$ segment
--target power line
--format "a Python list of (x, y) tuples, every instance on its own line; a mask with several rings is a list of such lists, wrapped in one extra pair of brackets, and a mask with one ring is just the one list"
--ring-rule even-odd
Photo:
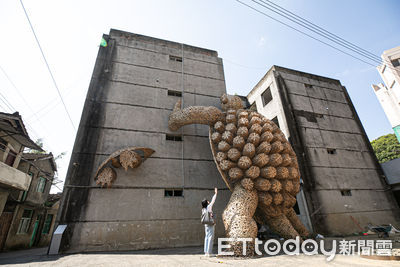
[(25, 14), (31, 29), (41, 53), (45, 63), (50, 75), (58, 94), (61, 100), (65, 110), (67, 114), (71, 124), (74, 130), (76, 131), (76, 129), (71, 117), (69, 113), (67, 108), (60, 91), (57, 84), (50, 67), (48, 63), (44, 53), (41, 46), (34, 29), (32, 24), (30, 20), (26, 10), (23, 4), (22, 0), (20, 0), (20, 2)]
[(239, 0), (234, 0), (236, 1), (243, 5), (244, 5), (257, 12), (269, 18), (286, 26), (300, 33), (309, 37), (332, 48), (358, 60), (372, 66), (376, 67), (375, 65), (368, 62), (355, 56), (348, 53), (334, 46), (315, 37), (296, 28), (286, 23), (267, 14), (243, 2)]
[(307, 25), (316, 30), (320, 32), (324, 33), (328, 35), (334, 39), (340, 42), (342, 42), (348, 45), (362, 53), (377, 60), (378, 60), (380, 63), (382, 59), (378, 56), (377, 56), (373, 53), (366, 50), (348, 41), (329, 31), (319, 26), (300, 16), (296, 14), (269, 0), (260, 0), (260, 1), (269, 6), (282, 12), (306, 25)]
[(13, 87), (17, 92), (19, 96), (23, 101), (25, 104), (31, 111), (36, 118), (45, 130), (47, 131), (47, 129), (45, 125), (44, 125), (40, 119), (35, 113), (28, 102), (26, 100), (20, 91), (15, 84), (8, 75), (2, 67), (0, 64), (0, 69), (3, 73), (4, 75)]
[[(359, 47), (349, 42), (344, 40), (344, 42), (337, 39), (343, 39), (306, 20), (283, 8), (276, 4), (274, 5), (279, 7), (285, 11), (280, 10), (276, 11), (278, 9), (270, 5), (262, 0), (259, 1), (269, 6), (266, 6), (256, 1), (252, 0), (251, 1), (291, 21), (327, 39), (328, 39), (336, 44), (341, 46), (354, 52), (363, 57), (364, 59), (349, 53), (318, 38), (313, 36), (290, 25), (261, 11), (258, 9), (239, 0), (234, 0), (241, 4), (271, 19), (284, 25), (285, 26), (321, 43), (326, 45), (342, 53), (352, 57), (362, 62), (375, 67), (377, 66), (365, 60), (369, 60), (379, 64), (380, 65), (382, 63), (375, 58), (380, 58), (366, 50)], [(300, 21), (300, 19), (306, 21), (310, 25), (304, 25), (304, 22)], [(388, 67), (394, 69), (394, 68), (389, 65), (385, 65)], [(294, 16), (298, 17), (301, 19), (294, 18)], [(271, 1), (265, 0), (271, 3)], [(295, 16), (290, 15), (292, 14)]]
[(337, 44), (356, 53), (357, 54), (377, 63), (380, 64), (381, 60), (377, 60), (373, 57), (346, 44), (341, 41), (337, 41), (337, 39), (333, 37), (333, 38), (328, 34), (322, 31), (318, 30), (318, 27), (315, 31), (315, 27), (311, 27), (307, 25), (302, 22), (298, 22), (300, 21), (291, 15), (287, 16), (285, 12), (284, 14), (279, 10), (275, 10), (278, 9), (270, 5), (262, 0), (259, 1), (267, 5), (264, 5), (254, 0), (250, 0), (253, 2), (277, 14), (297, 24), (302, 27), (307, 29)]

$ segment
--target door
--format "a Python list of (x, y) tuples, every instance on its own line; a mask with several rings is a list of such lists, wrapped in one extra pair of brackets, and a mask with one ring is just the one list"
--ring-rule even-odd
[(38, 214), (40, 215), (37, 215), (33, 230), (31, 238), (29, 245), (29, 247), (31, 247), (36, 243), (38, 243), (34, 241), (39, 241), (35, 239), (37, 239), (39, 235), (38, 234), (37, 235), (40, 221), (42, 215)]
[(13, 212), (4, 212), (4, 210), (0, 217), (0, 250), (3, 250), (8, 233), (12, 220), (13, 216)]
[(12, 167), (15, 161), (16, 157), (16, 153), (12, 150), (10, 148), (10, 150), (6, 158), (5, 164), (6, 164)]

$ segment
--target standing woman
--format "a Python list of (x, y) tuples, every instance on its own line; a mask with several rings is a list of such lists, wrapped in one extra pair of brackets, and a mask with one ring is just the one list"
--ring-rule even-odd
[(205, 198), (202, 202), (202, 212), (201, 221), (205, 226), (205, 231), (204, 250), (205, 256), (209, 257), (212, 253), (214, 235), (215, 223), (212, 208), (215, 202), (217, 194), (217, 188), (216, 188), (214, 189), (215, 193), (211, 200), (211, 202), (206, 199)]

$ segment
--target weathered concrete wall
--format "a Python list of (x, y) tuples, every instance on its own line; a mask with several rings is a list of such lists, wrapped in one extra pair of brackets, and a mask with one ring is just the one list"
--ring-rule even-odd
[[(201, 202), (203, 198), (211, 198), (214, 186), (222, 189), (219, 195), (214, 209), (218, 219), (216, 231), (217, 236), (224, 234), (221, 216), (230, 194), (218, 173), (211, 155), (208, 136), (208, 127), (203, 125), (190, 125), (177, 132), (170, 132), (168, 128), (168, 117), (177, 101), (182, 98), (184, 106), (196, 105), (219, 106), (219, 98), (225, 91), (225, 86), (222, 62), (215, 51), (208, 50), (124, 32), (111, 30), (108, 41), (109, 47), (100, 49), (84, 109), (66, 181), (65, 190), (58, 218), (59, 223), (68, 223), (67, 235), (63, 239), (63, 250), (68, 252), (79, 251), (92, 251), (125, 250), (196, 245), (202, 244), (204, 236), (204, 228), (200, 223)], [(117, 169), (117, 178), (111, 189), (100, 189), (93, 180), (97, 167), (110, 153), (127, 146), (139, 146), (153, 148), (156, 152), (138, 168), (129, 170)], [(183, 189), (184, 197), (164, 197), (164, 189)], [(166, 140), (166, 134), (182, 135), (183, 142)], [(168, 95), (168, 90), (183, 92), (181, 97)], [(182, 57), (184, 62), (171, 60), (169, 56)]]
[[(7, 250), (29, 248), (29, 244), (34, 230), (34, 225), (36, 221), (37, 215), (42, 214), (44, 209), (35, 209), (30, 206), (26, 205), (17, 205), (14, 213), (12, 221), (5, 244), (4, 249)], [(30, 222), (29, 228), (27, 233), (17, 233), (22, 215), (23, 215), (24, 209), (28, 209), (33, 210), (33, 214), (32, 218)]]
[(3, 211), (5, 204), (6, 204), (9, 193), (7, 190), (0, 189), (0, 216)]
[[(277, 113), (286, 120), (280, 120), (281, 128), (288, 130), (302, 168), (302, 176), (307, 203), (315, 231), (319, 233), (331, 235), (345, 235), (360, 231), (353, 218), (364, 228), (369, 223), (377, 224), (390, 223), (397, 225), (399, 221), (399, 210), (382, 176), (382, 172), (377, 162), (365, 133), (346, 91), (339, 81), (323, 77), (274, 66), (253, 91), (249, 94), (249, 100), (256, 101), (258, 108), (264, 83), (270, 82), (274, 100), (272, 102), (281, 102), (282, 110), (276, 108), (271, 111), (264, 107), (266, 113), (273, 117)], [(341, 190), (350, 190), (350, 196), (343, 196)], [(275, 104), (270, 103), (271, 108)]]
[[(54, 176), (54, 172), (51, 165), (49, 160), (41, 160), (33, 162), (36, 167), (32, 166), (29, 162), (24, 161), (20, 163), (18, 169), (26, 173), (32, 173), (32, 180), (30, 184), (29, 189), (25, 201), (35, 205), (43, 205), (46, 201), (51, 188), (52, 182)], [(47, 179), (45, 187), (43, 192), (37, 192), (37, 186), (39, 182), (40, 177)]]
[(56, 203), (51, 207), (46, 210), (46, 213), (44, 217), (43, 218), (43, 222), (47, 221), (46, 220), (47, 215), (49, 214), (53, 215), (53, 217), (50, 228), (48, 233), (43, 233), (43, 225), (41, 229), (41, 236), (37, 246), (41, 247), (46, 246), (48, 246), (50, 243), (52, 235), (55, 229), (56, 224), (55, 223), (57, 214), (59, 207), (60, 202), (59, 201)]
[(23, 190), (28, 190), (30, 182), (31, 182), (31, 177), (28, 175), (13, 167), (11, 167), (6, 164), (2, 162), (0, 162), (0, 184), (3, 186), (9, 187), (14, 189)]

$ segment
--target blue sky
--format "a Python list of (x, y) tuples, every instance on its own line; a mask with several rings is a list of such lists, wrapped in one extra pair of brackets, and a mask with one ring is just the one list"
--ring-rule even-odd
[[(332, 49), (263, 16), (233, 0), (203, 1), (187, 0), (153, 1), (93, 0), (89, 1), (69, 0), (25, 0), (24, 3), (76, 127), (78, 127), (84, 101), (102, 34), (113, 28), (216, 50), (223, 59), (228, 93), (246, 95), (273, 64), (340, 80), (347, 89), (370, 139), (392, 132), (388, 121), (371, 88), (371, 84), (382, 82), (375, 68)], [(17, 87), (18, 92), (0, 72), (0, 93), (5, 95), (14, 108), (20, 112), (27, 123), (29, 132), (33, 139), (42, 137), (46, 148), (56, 154), (67, 151), (68, 155), (59, 161), (60, 178), (64, 179), (76, 133), (70, 124), (52, 83), (19, 2), (15, 0), (2, 0), (0, 4), (0, 27), (3, 37), (0, 46), (0, 64)], [(400, 0), (272, 0), (278, 4), (353, 43), (379, 56), (385, 50), (400, 45)], [(1, 101), (0, 111), (10, 112)], [(250, 4), (250, 0), (241, 0)]]

